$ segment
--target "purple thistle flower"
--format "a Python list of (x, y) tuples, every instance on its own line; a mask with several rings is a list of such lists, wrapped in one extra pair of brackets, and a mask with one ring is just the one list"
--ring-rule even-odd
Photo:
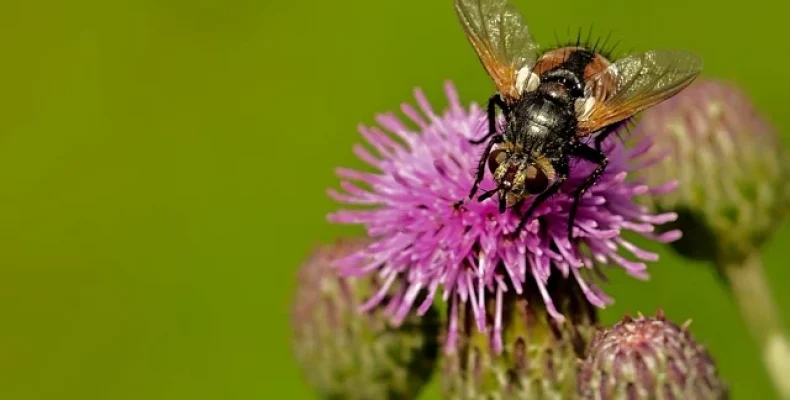
[[(414, 306), (421, 315), (431, 307), (440, 287), (444, 301), (450, 302), (449, 327), (446, 344), (448, 351), (454, 349), (457, 332), (459, 303), (470, 303), (478, 330), (491, 334), (496, 352), (501, 351), (502, 311), (503, 293), (512, 290), (521, 295), (530, 274), (534, 278), (549, 314), (560, 323), (565, 319), (557, 310), (545, 287), (550, 275), (559, 273), (578, 282), (588, 300), (601, 309), (612, 301), (593, 282), (591, 271), (599, 272), (597, 264), (617, 264), (634, 277), (647, 279), (645, 261), (656, 261), (657, 255), (639, 248), (621, 236), (622, 231), (632, 231), (663, 243), (680, 238), (679, 230), (653, 235), (655, 225), (673, 221), (676, 213), (654, 215), (633, 200), (635, 196), (661, 193), (674, 189), (674, 182), (654, 188), (625, 181), (629, 171), (655, 161), (640, 158), (650, 148), (650, 142), (644, 140), (628, 150), (616, 139), (607, 140), (602, 148), (609, 158), (607, 171), (582, 199), (573, 230), (577, 243), (571, 243), (567, 238), (571, 193), (593, 170), (594, 165), (582, 161), (572, 166), (571, 174), (560, 193), (539, 207), (517, 239), (507, 238), (532, 200), (527, 200), (520, 210), (498, 211), (497, 195), (482, 202), (470, 199), (458, 207), (457, 202), (466, 198), (473, 183), (475, 168), (483, 147), (470, 144), (468, 140), (482, 137), (485, 133), (484, 112), (476, 103), (464, 109), (451, 82), (445, 84), (450, 108), (437, 115), (420, 89), (414, 92), (420, 111), (405, 103), (401, 110), (420, 129), (416, 132), (391, 113), (377, 116), (377, 122), (383, 128), (361, 126), (359, 131), (377, 154), (360, 145), (354, 147), (354, 154), (379, 171), (371, 173), (343, 168), (336, 169), (344, 192), (329, 190), (329, 195), (338, 202), (365, 207), (329, 214), (329, 220), (336, 223), (364, 225), (374, 241), (366, 248), (335, 262), (342, 274), (354, 276), (378, 273), (383, 283), (381, 290), (363, 305), (363, 311), (378, 306), (396, 284), (398, 295), (388, 297), (386, 306), (395, 324), (399, 324)], [(492, 328), (486, 322), (486, 296), (494, 296), (495, 306)], [(489, 189), (495, 184), (487, 172), (480, 188)], [(636, 261), (620, 254), (624, 248)], [(419, 292), (428, 294), (416, 305)]]

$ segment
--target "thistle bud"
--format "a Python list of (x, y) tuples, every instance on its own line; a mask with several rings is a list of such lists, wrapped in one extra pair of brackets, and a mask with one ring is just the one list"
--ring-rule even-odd
[(578, 395), (583, 400), (660, 399), (718, 400), (727, 398), (727, 390), (717, 375), (716, 366), (703, 346), (697, 344), (688, 331), (688, 324), (679, 326), (667, 320), (659, 310), (655, 318), (647, 318), (640, 315), (637, 319), (626, 317), (611, 328), (597, 332), (589, 345), (585, 359), (580, 363), (578, 375)]
[(790, 204), (790, 155), (769, 123), (759, 112), (744, 93), (732, 85), (713, 80), (700, 79), (676, 96), (644, 112), (634, 132), (639, 136), (651, 138), (654, 143), (649, 151), (656, 155), (666, 155), (661, 162), (637, 171), (650, 185), (677, 179), (677, 190), (657, 196), (644, 196), (655, 210), (677, 212), (680, 216), (671, 228), (678, 228), (684, 232), (683, 239), (672, 244), (680, 253), (690, 257), (731, 261), (743, 259), (771, 236)]
[[(549, 282), (549, 291), (558, 309), (566, 317), (563, 323), (548, 313), (536, 287), (519, 295), (506, 292), (500, 300), (492, 300), (488, 306), (488, 325), (486, 333), (481, 333), (475, 326), (472, 309), (469, 305), (457, 315), (458, 332), (456, 337), (449, 340), (454, 344), (442, 360), (442, 389), (445, 398), (462, 400), (479, 399), (562, 399), (571, 398), (575, 390), (576, 365), (594, 331), (597, 318), (596, 310), (587, 300), (574, 281), (560, 278), (551, 278)], [(501, 302), (501, 336), (494, 317), (497, 302)]]
[(389, 316), (381, 308), (362, 313), (359, 307), (381, 286), (371, 277), (357, 279), (340, 277), (330, 264), (334, 260), (364, 248), (369, 242), (364, 239), (338, 241), (332, 246), (319, 246), (301, 268), (292, 312), (293, 346), (296, 357), (308, 381), (323, 398), (344, 399), (414, 399), (430, 377), (436, 360), (438, 346), (439, 324), (436, 311), (430, 310), (423, 316), (409, 315), (399, 327), (392, 327)]

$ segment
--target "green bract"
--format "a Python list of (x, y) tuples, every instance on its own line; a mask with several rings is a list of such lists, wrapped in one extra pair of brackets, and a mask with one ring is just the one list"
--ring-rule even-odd
[[(558, 309), (566, 316), (565, 322), (560, 323), (548, 313), (536, 289), (531, 287), (522, 295), (504, 295), (502, 309), (503, 327), (501, 352), (497, 352), (492, 345), (492, 333), (480, 333), (474, 326), (470, 308), (460, 314), (457, 344), (442, 360), (442, 386), (445, 398), (454, 400), (489, 399), (570, 399), (575, 390), (577, 361), (583, 354), (586, 345), (594, 331), (597, 317), (595, 308), (589, 303), (574, 281), (557, 278), (549, 280), (549, 289)], [(489, 329), (493, 329), (493, 321), (489, 318)], [(489, 307), (497, 307), (492, 301)], [(489, 317), (496, 314), (489, 312)]]

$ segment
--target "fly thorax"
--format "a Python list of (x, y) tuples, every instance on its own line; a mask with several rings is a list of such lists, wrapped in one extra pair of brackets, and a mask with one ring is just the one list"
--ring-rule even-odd
[[(515, 131), (524, 133), (527, 137), (535, 139), (550, 136), (558, 130), (563, 128), (567, 124), (567, 120), (573, 111), (563, 104), (559, 104), (549, 99), (545, 96), (540, 96), (529, 103), (524, 109), (524, 113), (517, 120), (518, 127)], [(533, 139), (529, 145), (537, 144)]]
[(570, 88), (563, 84), (555, 81), (556, 82), (547, 82), (540, 86), (540, 91), (541, 93), (554, 101), (562, 104), (566, 104), (570, 103), (574, 100), (571, 92)]

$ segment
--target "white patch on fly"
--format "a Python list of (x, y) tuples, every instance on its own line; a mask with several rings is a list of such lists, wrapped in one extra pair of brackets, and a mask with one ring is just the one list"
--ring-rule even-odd
[(540, 82), (540, 79), (537, 74), (533, 73), (530, 66), (525, 66), (520, 69), (517, 73), (516, 80), (516, 88), (518, 93), (522, 93), (534, 91), (538, 86)]
[(587, 118), (591, 112), (596, 101), (594, 96), (589, 96), (589, 97), (577, 99), (575, 102), (575, 109), (577, 116), (578, 120), (583, 120)]

